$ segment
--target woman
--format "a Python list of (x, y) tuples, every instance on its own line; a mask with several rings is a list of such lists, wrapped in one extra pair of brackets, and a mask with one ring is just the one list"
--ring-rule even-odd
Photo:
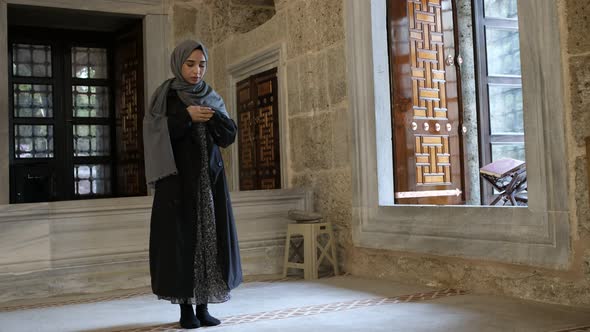
[[(242, 274), (236, 230), (219, 146), (226, 147), (234, 142), (237, 128), (227, 113), (223, 100), (203, 79), (207, 68), (208, 52), (203, 44), (189, 40), (177, 45), (171, 56), (171, 68), (175, 77), (164, 82), (155, 92), (144, 120), (144, 145), (147, 183), (155, 188), (150, 231), (150, 267), (152, 290), (158, 297), (180, 305), (180, 325), (184, 328), (219, 325), (220, 321), (209, 314), (207, 304), (228, 301), (230, 291), (242, 282)], [(196, 316), (191, 305), (196, 304)]]

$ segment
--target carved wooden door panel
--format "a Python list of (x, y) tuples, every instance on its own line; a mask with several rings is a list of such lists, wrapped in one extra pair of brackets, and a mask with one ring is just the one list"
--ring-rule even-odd
[(254, 102), (251, 95), (250, 78), (237, 83), (238, 126), (239, 171), (239, 176), (240, 190), (255, 190), (257, 181), (256, 162), (256, 147), (254, 131)]
[(143, 50), (141, 42), (142, 38), (141, 28), (135, 28), (120, 35), (116, 43), (115, 58), (115, 72), (116, 80), (115, 93), (117, 160), (117, 191), (120, 196), (133, 196), (146, 194), (146, 185), (143, 155), (142, 128), (142, 120), (144, 115), (143, 70)]
[(257, 141), (257, 164), (259, 184), (259, 189), (277, 189), (281, 188), (279, 131), (278, 106), (278, 93), (276, 68), (257, 75), (253, 77), (256, 95), (256, 100), (255, 134)]
[(240, 190), (277, 189), (281, 187), (279, 126), (278, 117), (278, 94), (276, 68), (247, 78), (237, 84), (238, 125), (239, 131), (238, 141), (239, 155)]
[(462, 186), (462, 166), (460, 134), (460, 117), (458, 69), (454, 64), (455, 52), (455, 37), (453, 27), (454, 14), (451, 0), (388, 0), (388, 11), (389, 51), (391, 74), (393, 133), (394, 137), (395, 195), (397, 204), (459, 204), (463, 203)]

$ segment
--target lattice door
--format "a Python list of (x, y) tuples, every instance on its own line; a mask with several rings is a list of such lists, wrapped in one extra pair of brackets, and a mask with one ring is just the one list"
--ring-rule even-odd
[(462, 203), (461, 150), (459, 137), (460, 133), (460, 123), (457, 68), (454, 64), (455, 47), (453, 25), (453, 13), (451, 0), (390, 0), (388, 4), (389, 26), (390, 60), (392, 71), (392, 105), (394, 132), (394, 162), (396, 170), (395, 183), (395, 195), (397, 203), (416, 204), (458, 204)]
[(254, 122), (255, 120), (254, 103), (251, 96), (251, 88), (250, 78), (237, 84), (238, 125), (239, 173), (240, 190), (252, 190), (257, 189), (257, 185), (258, 181), (256, 165), (256, 142)]
[(142, 120), (144, 115), (143, 96), (143, 88), (141, 31), (132, 31), (119, 38), (116, 51), (116, 76), (117, 80), (116, 93), (117, 147), (117, 186), (119, 195), (124, 196), (144, 195), (146, 192), (142, 137)]
[(280, 151), (278, 113), (278, 96), (276, 68), (243, 80), (237, 84), (238, 117), (239, 137), (240, 190), (277, 189), (281, 187), (280, 162)]

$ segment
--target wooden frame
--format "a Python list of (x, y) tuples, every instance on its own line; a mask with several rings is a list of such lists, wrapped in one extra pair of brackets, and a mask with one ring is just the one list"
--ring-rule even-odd
[[(493, 135), (491, 131), (490, 112), (490, 103), (489, 86), (510, 87), (522, 87), (522, 79), (519, 77), (507, 77), (493, 76), (489, 75), (487, 65), (486, 27), (514, 30), (518, 30), (518, 20), (491, 18), (485, 17), (484, 8), (485, 0), (472, 0), (475, 46), (475, 62), (476, 66), (475, 70), (477, 89), (477, 93), (479, 141), (480, 154), (479, 158), (481, 167), (482, 167), (492, 162), (492, 145), (498, 143), (524, 143), (524, 135)], [(485, 205), (493, 200), (493, 188), (487, 181), (480, 181), (482, 205)]]

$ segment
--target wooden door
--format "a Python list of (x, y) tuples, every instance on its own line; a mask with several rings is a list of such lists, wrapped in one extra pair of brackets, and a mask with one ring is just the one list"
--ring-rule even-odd
[(281, 189), (280, 156), (280, 144), (278, 110), (278, 92), (276, 72), (276, 68), (250, 77), (237, 84), (238, 125), (240, 190)]
[(143, 70), (143, 64), (142, 31), (140, 25), (127, 31), (121, 32), (116, 42), (115, 57), (115, 95), (117, 158), (116, 166), (117, 182), (117, 191), (120, 196), (129, 196), (144, 195), (146, 191), (145, 171), (143, 158), (142, 121), (144, 115)]
[(254, 122), (255, 118), (254, 98), (252, 98), (251, 87), (251, 80), (247, 79), (237, 84), (238, 127), (239, 173), (239, 178), (240, 190), (254, 190), (258, 181), (256, 166), (256, 142)]
[(395, 178), (395, 193), (396, 203), (407, 204), (461, 204), (463, 200), (462, 168), (460, 134), (460, 117), (458, 69), (454, 64), (455, 53), (455, 36), (453, 28), (454, 15), (451, 0), (388, 0), (388, 30), (391, 83)]

